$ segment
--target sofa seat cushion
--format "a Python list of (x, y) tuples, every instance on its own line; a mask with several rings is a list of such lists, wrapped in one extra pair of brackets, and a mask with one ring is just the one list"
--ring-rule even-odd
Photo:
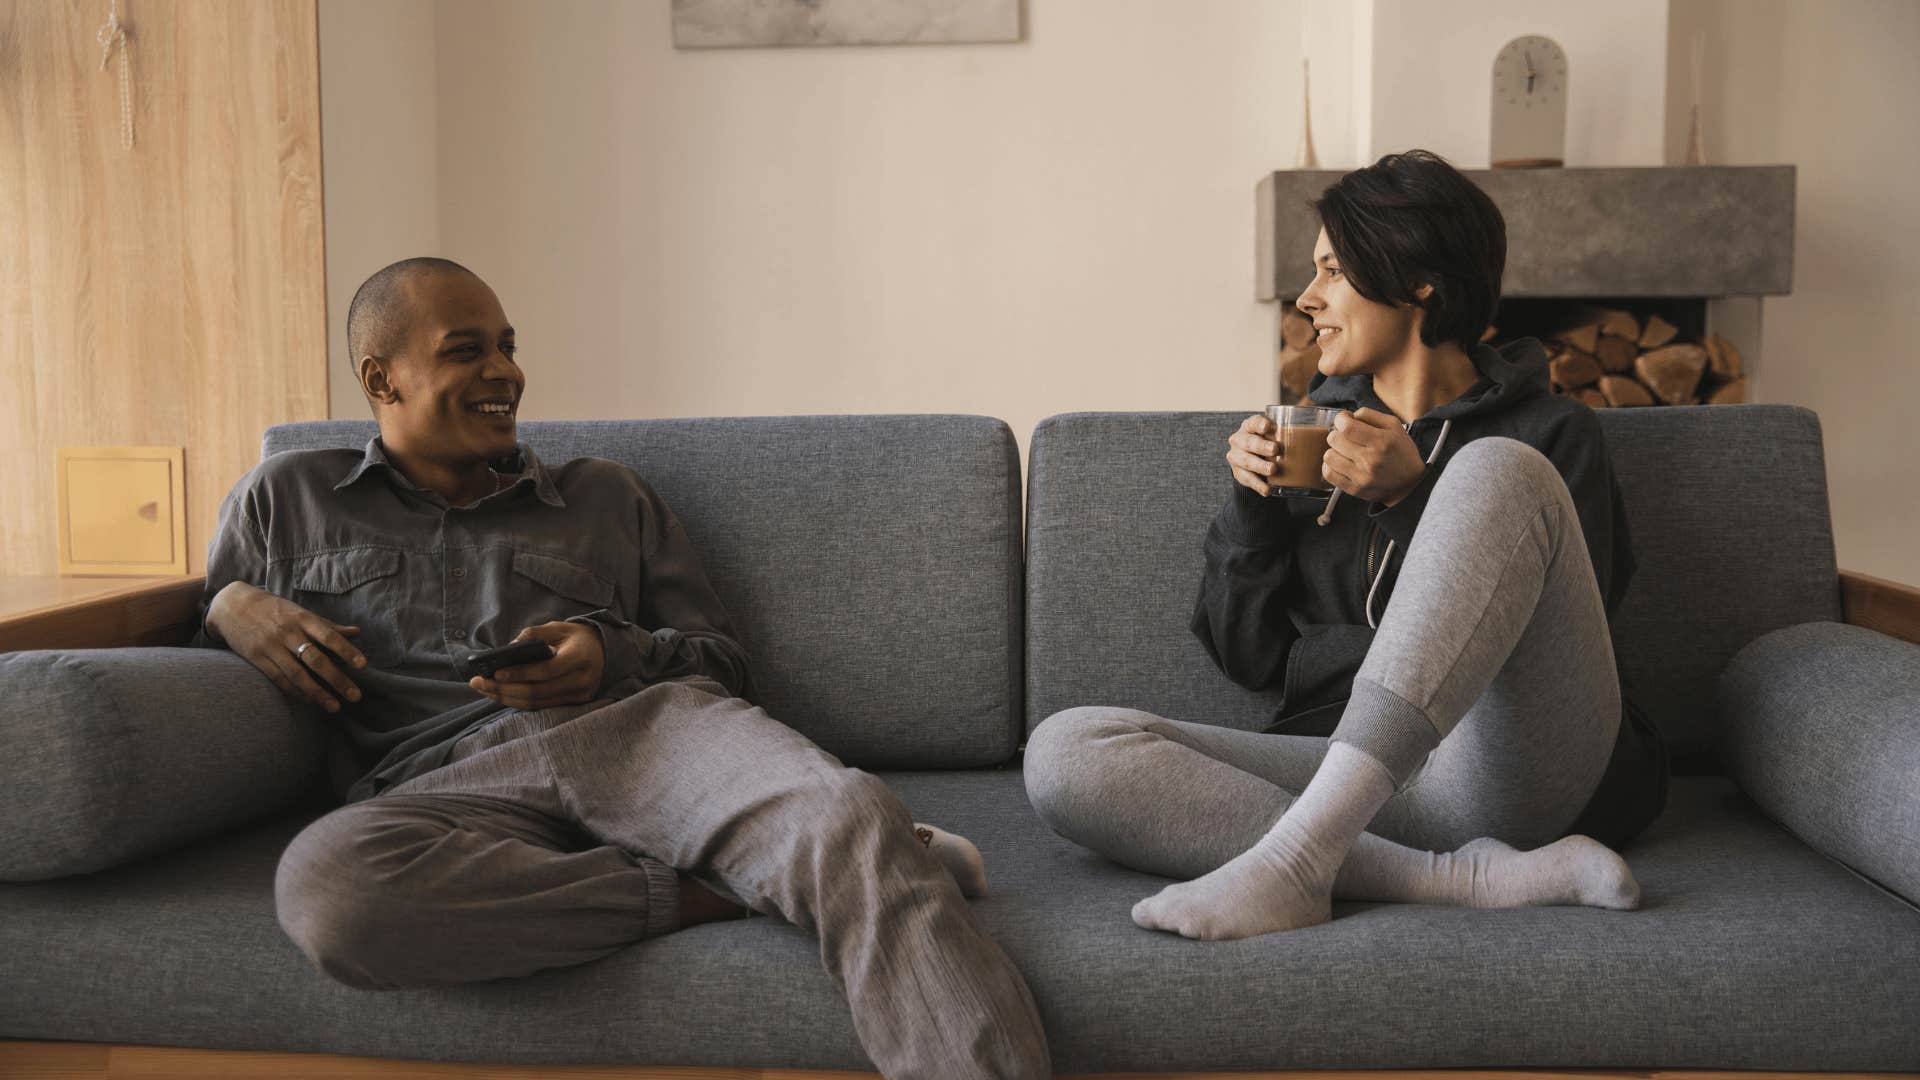
[[(1496, 1066), (1920, 1071), (1920, 1034), (1910, 1022), (1920, 991), (1920, 911), (1794, 839), (1721, 778), (1677, 778), (1668, 811), (1629, 852), (1645, 898), (1634, 913), (1564, 907), (1493, 911), (1338, 901), (1327, 925), (1239, 942), (1198, 943), (1135, 928), (1128, 909), (1165, 880), (1117, 867), (1052, 835), (1028, 808), (1017, 770), (886, 774), (918, 817), (973, 836), (986, 856), (992, 890), (973, 910), (1026, 973), (1048, 1028), (1060, 1072)], [(816, 942), (796, 928), (768, 919), (697, 926), (573, 969), (444, 990), (368, 994), (336, 985), (311, 969), (277, 927), (271, 899), (276, 856), (303, 822), (298, 816), (97, 875), (0, 889), (0, 1036), (520, 1063), (593, 1062), (866, 1069), (844, 1005), (820, 967)]]

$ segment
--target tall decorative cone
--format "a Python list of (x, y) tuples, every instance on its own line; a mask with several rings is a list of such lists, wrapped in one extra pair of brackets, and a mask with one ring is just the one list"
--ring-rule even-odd
[(1319, 167), (1312, 139), (1311, 122), (1309, 61), (1303, 58), (1303, 120), (1301, 141), (1296, 157), (1295, 169), (1313, 169)]
[(1691, 108), (1691, 126), (1685, 160), (1687, 166), (1701, 166), (1706, 164), (1703, 134), (1700, 121), (1700, 107), (1695, 103)]
[(1704, 33), (1696, 31), (1691, 42), (1690, 86), (1691, 90), (1691, 117), (1690, 130), (1684, 165), (1691, 166), (1706, 165), (1703, 134), (1700, 117), (1704, 61)]

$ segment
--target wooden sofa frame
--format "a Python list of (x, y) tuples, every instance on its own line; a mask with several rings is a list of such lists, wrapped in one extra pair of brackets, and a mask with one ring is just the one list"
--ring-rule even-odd
[[(366, 1058), (327, 1054), (232, 1051), (112, 1044), (0, 1040), (0, 1076), (27, 1078), (199, 1078), (268, 1076), (290, 1080), (357, 1080), (361, 1078), (427, 1078), (435, 1080), (861, 1080), (878, 1076), (867, 1072), (643, 1066), (506, 1066)], [(189, 577), (0, 621), (0, 651), (184, 644), (195, 628), (203, 578)], [(1788, 1075), (1814, 1075), (1830, 1080), (1892, 1080), (1920, 1076), (1912, 1073), (1788, 1073), (1757, 1071), (1570, 1069), (1421, 1069), (1417, 1070), (1301, 1070), (1248, 1073), (1152, 1073), (1102, 1074), (1097, 1080), (1163, 1080), (1231, 1076), (1247, 1080), (1779, 1080)], [(1842, 569), (1839, 582), (1843, 621), (1920, 645), (1920, 588)]]

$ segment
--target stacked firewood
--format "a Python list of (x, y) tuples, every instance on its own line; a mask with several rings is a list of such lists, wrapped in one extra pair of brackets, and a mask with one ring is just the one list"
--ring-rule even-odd
[[(1708, 334), (1702, 343), (1677, 342), (1678, 329), (1658, 315), (1649, 315), (1644, 324), (1630, 312), (1609, 309), (1600, 311), (1575, 327), (1547, 337), (1543, 343), (1548, 350), (1553, 393), (1574, 398), (1593, 408), (1743, 403), (1748, 397), (1740, 352), (1720, 335)], [(1317, 368), (1320, 352), (1310, 320), (1296, 310), (1286, 309), (1282, 314), (1279, 362), (1283, 404), (1304, 399)], [(1482, 340), (1493, 340), (1498, 330), (1490, 327)]]
[(1608, 309), (1593, 320), (1547, 339), (1553, 392), (1576, 399), (1593, 408), (1663, 405), (1734, 404), (1747, 401), (1747, 386), (1740, 352), (1720, 335), (1708, 334), (1702, 343), (1675, 342), (1678, 329), (1658, 315), (1650, 315), (1644, 324), (1629, 312)]

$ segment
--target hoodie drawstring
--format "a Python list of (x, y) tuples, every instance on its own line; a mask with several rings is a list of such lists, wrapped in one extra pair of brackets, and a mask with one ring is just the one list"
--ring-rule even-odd
[[(1369, 628), (1377, 629), (1377, 623), (1372, 611), (1374, 597), (1387, 569), (1388, 563), (1395, 549), (1395, 541), (1391, 540), (1382, 558), (1381, 564), (1367, 595), (1365, 607)], [(1444, 421), (1434, 447), (1426, 460), (1426, 465), (1432, 465), (1439, 453), (1447, 438), (1451, 423), (1450, 419)]]

